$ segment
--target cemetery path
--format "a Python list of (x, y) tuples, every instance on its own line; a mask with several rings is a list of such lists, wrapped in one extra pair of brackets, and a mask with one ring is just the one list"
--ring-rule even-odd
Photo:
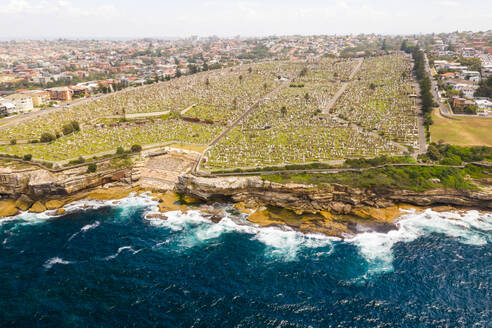
[(196, 104), (194, 104), (190, 106), (181, 111), (180, 114), (183, 115), (194, 107), (198, 105)]
[(362, 65), (364, 59), (363, 58), (359, 58), (358, 60), (358, 64), (357, 65), (352, 72), (349, 77), (349, 80), (343, 83), (341, 87), (334, 96), (329, 103), (327, 107), (323, 109), (322, 113), (325, 114), (329, 114), (330, 111), (344, 92), (345, 92), (347, 88), (349, 83), (354, 77), (360, 69)]
[(261, 102), (262, 101), (289, 85), (291, 80), (284, 82), (276, 88), (265, 95), (259, 99), (246, 111), (228, 127), (218, 136), (209, 143), (207, 147), (202, 153), (196, 162), (193, 168), (193, 172), (196, 172), (197, 169), (202, 160), (204, 155), (210, 148), (216, 144), (222, 139), (235, 127), (246, 117), (251, 113), (256, 110)]

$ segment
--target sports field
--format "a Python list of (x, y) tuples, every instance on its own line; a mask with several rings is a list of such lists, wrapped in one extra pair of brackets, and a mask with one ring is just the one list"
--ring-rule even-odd
[(434, 110), (433, 115), (432, 113), (434, 124), (430, 127), (431, 135), (431, 140), (434, 142), (438, 142), (442, 140), (446, 143), (455, 145), (468, 146), (476, 146), (480, 145), (487, 146), (492, 146), (492, 118), (480, 117), (460, 117), (456, 119), (451, 119), (445, 118), (440, 115), (438, 110)]

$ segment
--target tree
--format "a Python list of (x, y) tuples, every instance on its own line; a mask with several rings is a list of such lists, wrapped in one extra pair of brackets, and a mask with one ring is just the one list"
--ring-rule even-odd
[(253, 71), (251, 67), (249, 67), (248, 70), (249, 73), (253, 73), (251, 72)]
[(240, 83), (242, 83), (243, 77), (242, 75), (239, 75), (239, 79)]
[(404, 40), (401, 45), (400, 50), (406, 52), (408, 51), (407, 40)]
[(176, 72), (175, 76), (178, 78), (182, 76), (182, 74), (179, 68), (176, 68)]
[(17, 140), (15, 139), (11, 139), (10, 142), (11, 145), (15, 145), (17, 142)]
[(492, 98), (492, 75), (485, 80), (482, 80), (479, 85), (479, 87), (475, 92), (475, 97), (487, 97)]
[(118, 148), (117, 146), (116, 154), (120, 155), (124, 153), (125, 152), (123, 147), (119, 146)]
[(189, 74), (196, 74), (198, 72), (198, 68), (197, 66), (193, 64), (189, 64), (188, 66), (189, 72)]
[(45, 143), (50, 142), (54, 140), (55, 140), (55, 136), (49, 133), (46, 132), (42, 134), (40, 138), (40, 142)]
[(309, 94), (310, 93), (305, 93), (304, 98), (307, 102), (308, 101), (310, 97)]
[(97, 168), (97, 165), (94, 163), (90, 163), (87, 168), (87, 173), (91, 173), (96, 172)]
[(205, 82), (205, 84), (207, 87), (211, 84), (210, 83), (208, 76)]
[(71, 124), (66, 124), (62, 127), (62, 131), (64, 135), (68, 135), (74, 132), (73, 125)]
[(133, 145), (131, 147), (131, 152), (135, 153), (143, 151), (142, 150), (142, 146), (137, 144)]
[(287, 110), (286, 106), (282, 106), (280, 111), (281, 111), (282, 116), (285, 116), (287, 114)]
[(263, 87), (264, 91), (266, 91), (268, 87), (268, 84), (266, 83), (264, 83)]
[(307, 73), (308, 71), (307, 67), (304, 67), (299, 74), (300, 77), (304, 77)]
[(431, 160), (436, 161), (440, 160), (442, 157), (440, 152), (436, 146), (432, 144), (431, 143), (428, 147), (427, 152), (428, 155)]
[(24, 160), (27, 161), (31, 161), (32, 157), (32, 155), (30, 154), (25, 154), (23, 157)]

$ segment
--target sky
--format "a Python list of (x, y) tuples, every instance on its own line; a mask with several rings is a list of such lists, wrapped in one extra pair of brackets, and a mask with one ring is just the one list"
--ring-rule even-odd
[(492, 0), (486, 0), (408, 0), (404, 1), (386, 0), (220, 0), (117, 0), (0, 0), (0, 39), (7, 40), (13, 39), (86, 38), (145, 38), (187, 37), (192, 35), (230, 37), (238, 35), (247, 37), (277, 35), (350, 34), (368, 33), (387, 34), (412, 34), (436, 32), (469, 31), (492, 30)]

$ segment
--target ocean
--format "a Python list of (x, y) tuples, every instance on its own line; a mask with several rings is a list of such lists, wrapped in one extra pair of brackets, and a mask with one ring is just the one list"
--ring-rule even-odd
[(68, 212), (60, 218), (49, 213), (35, 214), (26, 213), (0, 221), (0, 327), (492, 327), (492, 213), (469, 211), (460, 214), (435, 212), (429, 209), (422, 213), (406, 212), (398, 220), (397, 229), (386, 232), (367, 231), (342, 239), (314, 234), (302, 234), (286, 227), (257, 228), (227, 204), (215, 204), (226, 209), (226, 217), (219, 223), (212, 223), (197, 211), (166, 213), (167, 220), (145, 218), (156, 209), (156, 203), (146, 195), (127, 197), (119, 202), (83, 201), (65, 206)]

